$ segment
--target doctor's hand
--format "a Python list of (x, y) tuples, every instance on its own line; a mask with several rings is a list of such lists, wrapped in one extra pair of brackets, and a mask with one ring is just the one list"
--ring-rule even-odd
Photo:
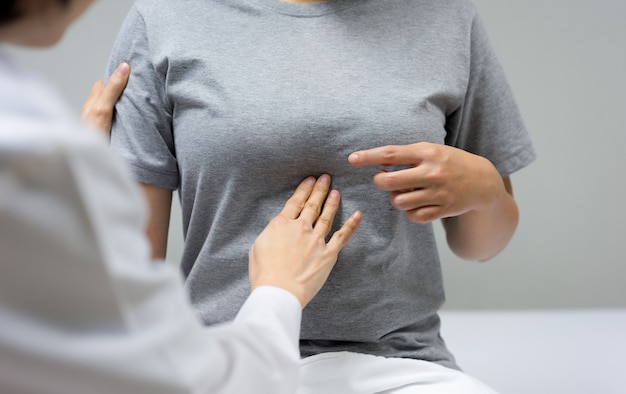
[(349, 156), (348, 161), (355, 166), (374, 165), (407, 165), (406, 169), (390, 172), (383, 170), (374, 176), (374, 184), (380, 189), (390, 192), (389, 197), (391, 204), (398, 210), (405, 211), (409, 220), (418, 223), (425, 223), (439, 219), (459, 216), (471, 211), (486, 209), (501, 199), (507, 192), (502, 178), (491, 162), (484, 158), (450, 146), (423, 142), (400, 146), (386, 146), (355, 152)]
[(249, 251), (249, 275), (252, 289), (266, 285), (279, 287), (289, 291), (297, 297), (304, 308), (318, 292), (324, 284), (336, 262), (339, 253), (359, 226), (362, 216), (360, 212), (355, 212), (340, 229), (333, 234), (327, 243), (326, 238), (330, 231), (339, 205), (340, 195), (335, 189), (329, 193), (331, 181), (329, 175), (322, 175), (316, 180), (312, 177), (306, 179), (298, 187), (292, 196), (286, 203), (280, 214), (273, 218), (256, 240)]
[(96, 81), (93, 85), (86, 101), (81, 108), (81, 118), (86, 122), (100, 131), (108, 138), (111, 130), (114, 107), (126, 86), (130, 73), (130, 67), (127, 63), (123, 63), (112, 73), (105, 87), (103, 79)]

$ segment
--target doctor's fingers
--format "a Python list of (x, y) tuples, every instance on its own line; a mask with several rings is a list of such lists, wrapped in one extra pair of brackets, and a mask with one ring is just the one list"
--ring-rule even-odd
[(130, 66), (126, 63), (121, 63), (105, 85), (103, 80), (96, 81), (93, 85), (86, 101), (81, 108), (81, 118), (88, 123), (104, 132), (108, 135), (110, 132), (114, 108), (117, 101), (126, 87), (130, 73)]
[[(299, 217), (307, 223), (312, 226), (318, 221), (323, 206), (329, 191), (331, 180), (329, 175), (323, 174), (317, 179), (312, 192), (305, 204)], [(338, 194), (335, 196), (338, 201)]]
[(324, 238), (330, 233), (335, 217), (337, 211), (339, 207), (340, 197), (340, 193), (336, 190), (332, 190), (328, 195), (325, 202), (321, 213), (317, 219), (313, 224), (314, 230), (318, 235)]
[(360, 225), (362, 218), (362, 213), (359, 211), (357, 211), (350, 216), (350, 217), (343, 225), (340, 230), (336, 231), (331, 237), (327, 245), (330, 251), (336, 254), (338, 254), (357, 230)]
[(110, 77), (102, 92), (100, 99), (101, 104), (108, 108), (113, 108), (119, 98), (127, 85), (130, 73), (130, 67), (128, 63), (121, 63), (115, 71)]
[(312, 226), (317, 221), (327, 196), (331, 181), (329, 175), (323, 174), (317, 180), (313, 177), (309, 177), (302, 181), (294, 193), (285, 204), (280, 214), (292, 220), (300, 218), (307, 221)]
[[(96, 117), (96, 109), (98, 101), (102, 94), (104, 86), (104, 82), (101, 78), (93, 83), (87, 98), (81, 109), (80, 114), (82, 120), (94, 127), (100, 130), (107, 132), (107, 130), (102, 130), (106, 127), (107, 121), (103, 123), (102, 119), (107, 117), (106, 115), (101, 114)], [(112, 107), (111, 109), (111, 113), (108, 117), (112, 119)], [(100, 109), (101, 113), (103, 110), (101, 107)]]
[(313, 190), (316, 180), (315, 178), (311, 176), (302, 181), (298, 186), (290, 198), (286, 202), (280, 214), (288, 218), (293, 220), (298, 218)]

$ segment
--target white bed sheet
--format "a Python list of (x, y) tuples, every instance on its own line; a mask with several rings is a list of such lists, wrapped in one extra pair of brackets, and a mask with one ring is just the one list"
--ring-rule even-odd
[(626, 394), (626, 309), (610, 310), (551, 310), (463, 311), (445, 310), (441, 312), (442, 326), (442, 335), (463, 370), (487, 383), (502, 394), (540, 394), (544, 393), (591, 394)]

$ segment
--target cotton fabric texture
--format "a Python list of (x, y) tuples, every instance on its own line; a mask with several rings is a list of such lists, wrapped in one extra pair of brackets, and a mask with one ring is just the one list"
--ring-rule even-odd
[(439, 333), (438, 310), (445, 301), (440, 265), (432, 225), (414, 224), (389, 204), (388, 194), (375, 188), (371, 178), (382, 168), (375, 166), (357, 168), (346, 162), (350, 152), (379, 146), (410, 144), (422, 141), (451, 145), (488, 158), (504, 177), (529, 164), (536, 157), (511, 91), (474, 6), (467, 0), (418, 1), (414, 0), (335, 0), (305, 5), (291, 4), (276, 0), (139, 0), (132, 8), (122, 28), (111, 57), (109, 73), (122, 61), (130, 62), (133, 74), (118, 107), (111, 142), (127, 162), (137, 181), (179, 191), (185, 240), (181, 266), (192, 302), (206, 325), (231, 320), (248, 294), (247, 251), (257, 235), (305, 176), (329, 173), (343, 200), (335, 222), (342, 223), (356, 210), (364, 211), (362, 226), (341, 253), (335, 269), (317, 297), (304, 310), (300, 344), (303, 357), (331, 351), (420, 359), (459, 369)]

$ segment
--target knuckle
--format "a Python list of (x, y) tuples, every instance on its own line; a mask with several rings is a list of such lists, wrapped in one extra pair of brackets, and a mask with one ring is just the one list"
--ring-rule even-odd
[(289, 219), (284, 216), (280, 215), (274, 218), (274, 222), (277, 224), (283, 224), (289, 222)]
[(100, 117), (105, 116), (109, 116), (111, 115), (113, 111), (112, 107), (105, 105), (101, 103), (99, 103), (92, 107), (92, 108), (91, 112), (95, 115)]
[(298, 199), (293, 199), (288, 203), (291, 205), (299, 212), (303, 212), (302, 211), (305, 207), (306, 202), (302, 200)]
[(310, 225), (303, 220), (296, 220), (297, 228), (300, 232), (304, 232), (308, 231), (311, 227)]
[(440, 204), (444, 206), (448, 206), (453, 204), (455, 199), (455, 195), (452, 193), (448, 191), (444, 190), (440, 191), (440, 192), (438, 196), (438, 200)]
[(433, 152), (434, 150), (438, 150), (440, 146), (440, 144), (428, 142), (426, 141), (421, 141), (423, 142), (416, 143), (415, 146), (423, 153)]
[(307, 201), (304, 206), (304, 208), (308, 209), (312, 209), (314, 211), (318, 213), (320, 212), (320, 208), (319, 204), (316, 203), (311, 201)]
[(380, 184), (384, 190), (392, 190), (397, 186), (398, 182), (398, 177), (395, 173), (391, 172), (387, 173), (381, 174), (379, 180), (380, 180)]
[(445, 170), (440, 167), (435, 167), (426, 172), (423, 176), (423, 180), (428, 183), (429, 183), (431, 187), (436, 186), (442, 184), (446, 178), (446, 174)]
[(440, 177), (441, 170), (435, 167), (434, 168), (430, 168), (429, 171), (425, 172), (423, 176), (423, 179), (427, 181), (433, 181)]
[(317, 225), (321, 225), (327, 228), (329, 228), (332, 226), (332, 222), (329, 217), (324, 216), (320, 216), (317, 221), (316, 224)]
[(406, 199), (401, 195), (397, 195), (391, 194), (389, 197), (390, 202), (394, 208), (398, 209), (399, 210), (404, 210), (406, 203)]
[(424, 146), (423, 151), (424, 154), (431, 157), (435, 157), (439, 155), (441, 153), (436, 145), (426, 145), (428, 146)]
[(407, 211), (407, 215), (410, 221), (420, 224), (425, 224), (434, 221), (436, 217), (433, 210), (429, 209), (414, 209), (416, 210)]
[(110, 79), (107, 85), (107, 86), (110, 90), (111, 88), (115, 91), (121, 91), (124, 86), (124, 82), (121, 78), (117, 77), (115, 78)]
[(383, 148), (382, 149), (382, 157), (385, 159), (392, 159), (396, 157), (397, 153), (397, 148), (394, 146), (387, 146)]
[(325, 194), (328, 189), (328, 185), (318, 182), (314, 187), (314, 193), (323, 193)]
[(281, 215), (278, 215), (272, 219), (271, 224), (274, 226), (282, 226), (286, 225), (289, 221), (289, 219)]
[(336, 236), (339, 240), (344, 240), (350, 237), (356, 230), (358, 226), (354, 223), (350, 222), (348, 222), (343, 225), (341, 229), (335, 232)]
[(337, 250), (342, 248), (347, 242), (348, 236), (345, 232), (341, 231), (337, 231), (333, 236), (334, 245), (334, 251), (338, 251)]

